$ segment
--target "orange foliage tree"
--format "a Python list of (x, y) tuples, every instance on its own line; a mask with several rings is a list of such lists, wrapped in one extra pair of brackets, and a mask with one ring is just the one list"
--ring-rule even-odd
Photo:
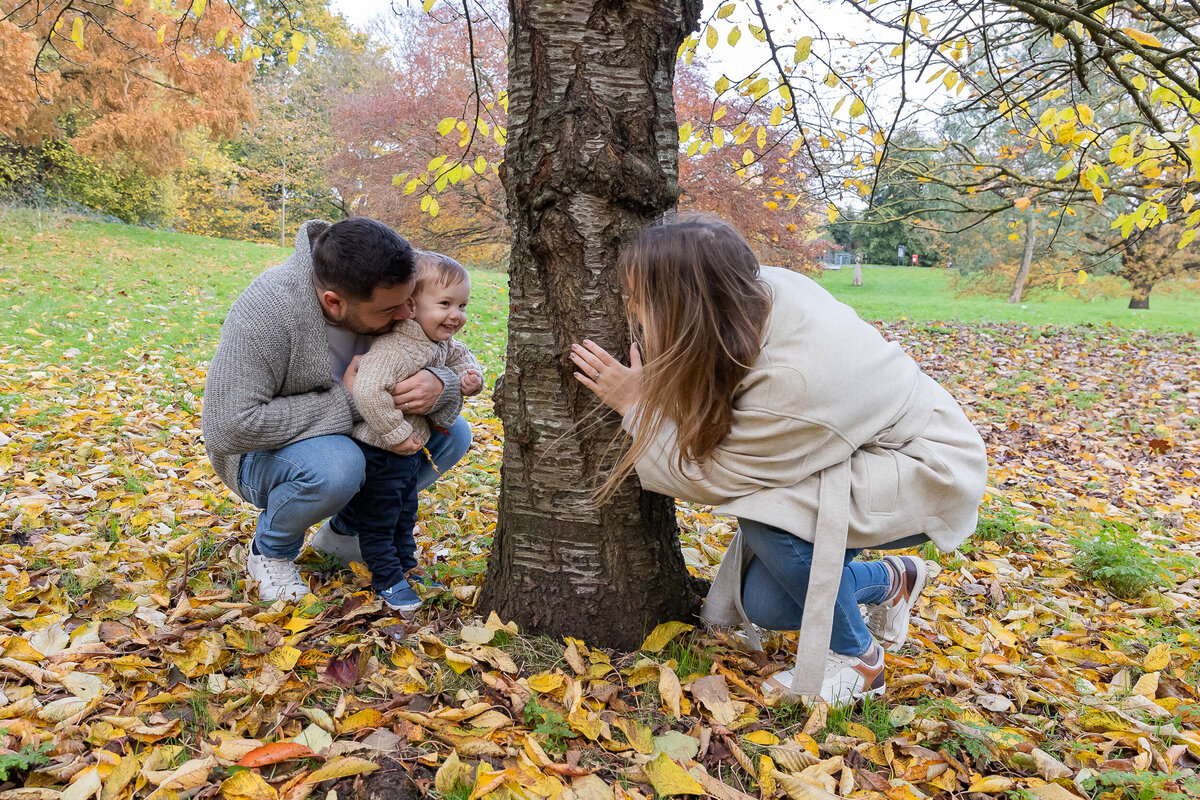
[(151, 174), (160, 174), (184, 161), (183, 136), (199, 129), (214, 137), (232, 136), (254, 113), (247, 85), (252, 75), (251, 63), (237, 60), (245, 25), (228, 5), (215, 3), (206, 9), (204, 0), (173, 8), (144, 0), (76, 4), (63, 0), (34, 4), (0, 0), (0, 78), (0, 134), (19, 146), (31, 146), (49, 139), (66, 139), (78, 153), (105, 159), (116, 155)]

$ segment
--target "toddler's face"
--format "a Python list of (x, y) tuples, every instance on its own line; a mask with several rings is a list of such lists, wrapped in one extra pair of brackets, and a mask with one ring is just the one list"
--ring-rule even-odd
[(443, 286), (429, 280), (413, 297), (413, 317), (421, 327), (428, 338), (433, 341), (446, 341), (453, 337), (463, 326), (466, 320), (466, 308), (470, 293), (470, 279)]

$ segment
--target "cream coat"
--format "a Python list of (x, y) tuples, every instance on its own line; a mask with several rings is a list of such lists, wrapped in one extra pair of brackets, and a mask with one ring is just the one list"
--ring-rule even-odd
[[(795, 692), (812, 696), (819, 692), (845, 547), (874, 548), (929, 538), (942, 550), (952, 550), (974, 531), (988, 467), (982, 439), (952, 397), (920, 369), (898, 344), (886, 341), (876, 329), (810, 279), (786, 270), (763, 266), (760, 277), (771, 289), (772, 305), (760, 355), (733, 395), (734, 416), (731, 431), (708, 461), (678, 469), (674, 426), (668, 424), (636, 468), (645, 489), (719, 507), (717, 511), (774, 525), (814, 544), (814, 561), (799, 644)], [(750, 556), (739, 535), (732, 541), (705, 603), (703, 618), (717, 624), (744, 623), (757, 643), (741, 605), (741, 581)], [(625, 427), (632, 432), (637, 424), (636, 406), (625, 416)]]

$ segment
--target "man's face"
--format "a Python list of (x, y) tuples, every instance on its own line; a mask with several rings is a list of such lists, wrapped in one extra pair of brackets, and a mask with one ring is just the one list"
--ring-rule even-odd
[(364, 301), (347, 298), (328, 290), (321, 294), (321, 302), (329, 318), (339, 327), (362, 335), (380, 335), (390, 332), (398, 321), (408, 318), (411, 314), (410, 298), (414, 285), (413, 281), (385, 288), (376, 287), (369, 299)]

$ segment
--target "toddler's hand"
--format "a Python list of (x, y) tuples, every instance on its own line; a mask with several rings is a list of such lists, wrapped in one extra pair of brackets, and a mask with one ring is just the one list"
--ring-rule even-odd
[(398, 454), (405, 455), (416, 453), (424, 447), (414, 435), (407, 440), (393, 447), (392, 451)]
[(462, 376), (460, 380), (460, 387), (464, 395), (474, 395), (482, 389), (483, 385), (483, 376), (478, 370), (468, 369)]

